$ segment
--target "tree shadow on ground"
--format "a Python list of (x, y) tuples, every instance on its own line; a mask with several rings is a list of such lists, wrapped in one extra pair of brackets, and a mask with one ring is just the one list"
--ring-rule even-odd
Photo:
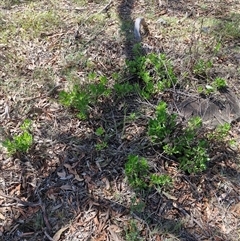
[[(141, 112), (141, 106), (136, 95), (132, 94), (127, 98), (119, 98), (113, 102), (106, 102), (92, 106), (89, 121), (85, 122), (75, 118), (77, 113), (73, 111), (72, 115), (64, 110), (59, 110), (53, 115), (49, 109), (39, 116), (35, 117), (37, 121), (41, 119), (41, 115), (47, 115), (50, 120), (37, 128), (39, 139), (27, 158), (23, 160), (14, 160), (12, 164), (20, 167), (22, 175), (21, 183), (26, 187), (20, 197), (27, 199), (29, 203), (15, 211), (16, 226), (4, 233), (4, 240), (48, 240), (59, 230), (70, 230), (67, 237), (62, 240), (70, 240), (77, 236), (79, 240), (107, 240), (108, 235), (113, 239), (119, 235), (117, 228), (118, 226), (125, 230), (131, 219), (137, 219), (142, 226), (140, 236), (157, 229), (157, 234), (168, 233), (177, 240), (200, 240), (193, 234), (202, 233), (210, 240), (215, 236), (225, 237), (220, 231), (205, 223), (199, 221), (197, 213), (192, 213), (192, 209), (200, 211), (203, 209), (195, 209), (213, 196), (217, 197), (219, 202), (227, 203), (236, 197), (232, 193), (237, 191), (233, 189), (226, 194), (225, 186), (218, 185), (231, 180), (232, 176), (239, 179), (239, 174), (226, 159), (231, 156), (227, 151), (225, 160), (214, 159), (210, 163), (211, 170), (207, 171), (200, 175), (187, 175), (183, 173), (175, 173), (176, 182), (174, 187), (163, 194), (162, 190), (154, 190), (138, 192), (133, 195), (129, 191), (124, 174), (124, 166), (127, 156), (132, 153), (140, 154), (148, 158), (158, 171), (174, 169), (177, 163), (164, 157), (159, 149), (152, 148), (151, 143), (145, 138), (147, 122), (146, 118), (138, 118), (138, 123), (126, 119), (133, 112)], [(134, 1), (123, 1), (118, 9), (126, 39), (125, 48), (127, 58), (132, 58), (131, 52), (133, 36), (129, 37), (134, 22), (131, 16)], [(103, 127), (106, 132), (102, 138), (95, 134), (97, 127)], [(96, 149), (97, 144), (107, 140), (107, 147), (100, 150)], [(48, 139), (49, 143), (39, 143), (40, 139)], [(144, 210), (138, 208), (139, 203), (144, 202)], [(191, 223), (192, 227), (184, 227), (185, 222)], [(58, 131), (53, 127), (62, 125), (62, 129)], [(17, 201), (12, 199), (13, 205), (17, 205)], [(142, 149), (142, 142), (147, 148)], [(233, 153), (231, 159), (237, 158)], [(32, 175), (25, 176), (28, 171)], [(220, 172), (224, 176), (219, 176)], [(216, 193), (211, 195), (211, 191)], [(35, 206), (31, 205), (39, 203)]]

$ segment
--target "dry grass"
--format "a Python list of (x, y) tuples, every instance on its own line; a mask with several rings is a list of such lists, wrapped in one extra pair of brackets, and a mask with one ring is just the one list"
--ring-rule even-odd
[[(240, 4), (236, 1), (189, 1), (170, 1), (164, 6), (160, 7), (158, 1), (126, 1), (114, 0), (106, 13), (105, 8), (110, 1), (36, 1), (12, 1), (0, 2), (0, 113), (4, 113), (7, 106), (9, 116), (0, 115), (1, 139), (11, 136), (19, 131), (20, 124), (27, 118), (33, 121), (34, 144), (27, 155), (9, 157), (3, 147), (0, 156), (0, 240), (65, 240), (132, 240), (187, 240), (224, 240), (235, 241), (240, 240), (239, 225), (240, 211), (239, 207), (240, 167), (238, 151), (222, 150), (215, 154), (208, 170), (198, 175), (188, 175), (178, 170), (175, 160), (166, 160), (159, 151), (151, 147), (145, 135), (149, 116), (153, 111), (156, 100), (148, 102), (141, 100), (135, 95), (124, 98), (107, 99), (92, 107), (89, 118), (83, 121), (76, 118), (76, 113), (61, 106), (58, 100), (58, 92), (75, 84), (85, 83), (90, 72), (95, 72), (108, 78), (111, 86), (114, 82), (113, 73), (124, 74), (126, 58), (129, 58), (133, 42), (133, 21), (136, 17), (144, 16), (148, 23), (151, 35), (144, 39), (143, 42), (165, 53), (172, 61), (180, 84), (189, 92), (196, 92), (198, 84), (203, 80), (194, 74), (194, 65), (201, 59), (214, 61), (213, 66), (208, 74), (208, 81), (218, 76), (224, 78), (237, 95), (240, 77), (239, 29)], [(173, 186), (163, 192), (159, 190), (136, 192), (130, 188), (124, 174), (124, 164), (129, 153), (135, 153), (147, 157), (153, 168), (159, 172), (164, 171), (174, 178)], [(102, 141), (95, 133), (98, 127), (104, 127), (107, 147), (102, 150), (96, 150), (96, 144)], [(232, 126), (231, 135), (239, 141), (239, 122)], [(159, 25), (158, 18), (162, 18), (168, 22), (166, 26)], [(184, 18), (186, 13), (195, 10), (189, 18)], [(128, 118), (135, 112), (136, 118)]]

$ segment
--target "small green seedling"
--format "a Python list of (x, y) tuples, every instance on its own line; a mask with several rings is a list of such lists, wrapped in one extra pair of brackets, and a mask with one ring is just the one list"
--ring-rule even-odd
[(140, 232), (137, 226), (137, 224), (135, 220), (130, 220), (128, 227), (128, 228), (125, 229), (126, 237), (125, 236), (126, 240), (127, 241), (140, 241), (144, 240), (140, 237)]
[(133, 188), (140, 189), (145, 189), (153, 186), (157, 187), (162, 186), (160, 187), (165, 186), (171, 183), (171, 179), (168, 175), (162, 174), (164, 175), (151, 174), (150, 168), (148, 163), (146, 159), (142, 157), (140, 157), (136, 155), (128, 155), (128, 160), (125, 165), (125, 173), (128, 179), (129, 183)]
[(100, 137), (101, 135), (102, 137), (105, 132), (104, 128), (102, 127), (101, 127), (97, 128), (97, 130), (95, 132), (96, 135)]
[(221, 78), (217, 77), (210, 86), (208, 83), (205, 87), (201, 86), (198, 87), (198, 92), (204, 94), (208, 95), (217, 91), (219, 91), (225, 89), (227, 86), (227, 84), (225, 80)]
[(3, 147), (7, 148), (8, 153), (9, 155), (13, 155), (18, 152), (22, 153), (26, 153), (29, 149), (33, 143), (33, 137), (31, 133), (30, 134), (31, 125), (31, 121), (27, 119), (26, 119), (20, 127), (22, 133), (18, 135), (15, 135), (11, 138), (13, 139), (7, 139), (2, 143)]
[(218, 77), (214, 80), (213, 85), (217, 90), (219, 90), (223, 89), (227, 87), (227, 84), (225, 80), (221, 78)]
[(149, 166), (146, 159), (144, 158), (140, 158), (139, 156), (135, 155), (129, 155), (128, 158), (128, 160), (125, 165), (125, 173), (131, 186), (134, 188), (136, 188), (143, 189), (147, 187), (146, 179), (148, 176)]
[(211, 140), (224, 141), (228, 135), (231, 128), (231, 124), (227, 123), (225, 123), (222, 125), (217, 126), (215, 130), (207, 135), (207, 137)]
[(95, 145), (96, 150), (99, 151), (103, 150), (103, 149), (107, 148), (108, 145), (107, 142), (103, 141), (104, 142), (100, 142)]
[(208, 60), (207, 61), (202, 59), (199, 59), (195, 65), (194, 65), (193, 69), (193, 73), (198, 76), (203, 77), (207, 76), (208, 72), (209, 69), (212, 68), (213, 64), (212, 61)]

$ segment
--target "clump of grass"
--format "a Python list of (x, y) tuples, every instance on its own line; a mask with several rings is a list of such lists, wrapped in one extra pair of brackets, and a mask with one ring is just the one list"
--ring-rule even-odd
[(27, 39), (31, 39), (37, 37), (38, 37), (42, 34), (47, 34), (50, 32), (52, 32), (58, 28), (64, 23), (59, 15), (56, 11), (52, 10), (48, 10), (39, 12), (39, 11), (35, 9), (35, 3), (30, 3), (28, 9), (23, 12), (20, 11), (15, 13), (12, 17), (12, 22), (8, 21), (3, 25), (5, 26), (1, 35), (1, 42), (6, 43), (11, 40), (13, 36), (17, 36), (17, 38)]
[(240, 18), (240, 14), (236, 13), (233, 13), (228, 16), (225, 17), (224, 20), (217, 20), (213, 29), (215, 35), (217, 35), (217, 37), (223, 40), (234, 40), (239, 39), (240, 35), (240, 28), (239, 24)]

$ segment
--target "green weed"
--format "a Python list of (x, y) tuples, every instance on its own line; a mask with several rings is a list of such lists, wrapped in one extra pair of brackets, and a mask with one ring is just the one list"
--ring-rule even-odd
[(140, 232), (138, 228), (135, 220), (130, 220), (128, 228), (125, 231), (126, 234), (125, 235), (126, 241), (140, 241), (144, 240), (140, 237)]
[(95, 145), (96, 150), (99, 151), (103, 150), (103, 149), (107, 148), (108, 145), (107, 142), (103, 141), (104, 142), (100, 142)]
[(6, 140), (2, 142), (3, 147), (7, 148), (8, 154), (11, 155), (12, 155), (18, 152), (22, 153), (26, 153), (29, 149), (33, 143), (33, 137), (31, 133), (30, 134), (31, 125), (31, 121), (27, 119), (26, 119), (20, 127), (22, 133), (18, 135), (14, 135), (11, 139), (6, 139)]
[[(167, 107), (165, 102), (160, 102), (156, 108), (156, 115), (155, 119), (149, 120), (148, 133), (153, 143), (161, 144), (164, 151), (167, 155), (174, 156), (178, 158), (181, 169), (189, 173), (195, 173), (203, 171), (207, 168), (207, 164), (209, 160), (208, 148), (209, 144), (207, 143), (214, 141), (216, 144), (224, 142), (229, 133), (231, 126), (230, 124), (226, 123), (223, 125), (217, 127), (212, 133), (204, 134), (202, 127), (202, 121), (200, 117), (194, 117), (189, 120), (187, 126), (183, 128), (181, 132), (175, 134), (176, 124), (176, 115), (167, 113)], [(162, 176), (158, 180), (159, 184), (164, 184), (168, 182), (168, 179), (164, 179), (166, 178)], [(154, 174), (151, 178), (155, 178)]]
[(173, 68), (170, 62), (164, 54), (157, 54), (153, 53), (146, 55), (141, 55), (140, 49), (136, 47), (134, 50), (136, 54), (136, 59), (132, 60), (126, 62), (129, 73), (136, 75), (139, 79), (143, 81), (142, 87), (140, 90), (140, 95), (147, 99), (154, 94), (159, 91), (163, 91), (167, 88), (169, 88), (177, 83), (177, 79), (174, 73)]
[[(96, 82), (92, 83), (86, 84), (82, 86), (76, 85), (73, 86), (72, 90), (68, 91), (61, 91), (59, 95), (59, 100), (63, 105), (67, 107), (71, 107), (79, 111), (77, 115), (77, 117), (83, 120), (87, 119), (90, 105), (93, 105), (97, 103), (100, 97), (107, 97), (110, 95), (111, 91), (107, 86), (107, 78), (104, 76), (100, 76)], [(89, 76), (89, 80), (92, 80), (97, 77), (94, 73), (90, 73)]]
[(173, 135), (176, 127), (176, 114), (167, 114), (167, 107), (165, 102), (160, 102), (156, 108), (156, 118), (149, 121), (148, 133), (152, 141), (155, 143), (161, 144), (163, 149), (166, 154), (171, 155), (175, 155), (178, 157), (180, 164), (180, 168), (190, 173), (194, 173), (205, 170), (207, 161), (209, 160), (206, 147), (207, 145), (206, 141), (199, 138), (198, 133), (199, 129), (201, 128), (202, 122), (200, 117), (195, 117), (189, 120), (187, 127), (180, 133)]
[(137, 189), (145, 189), (152, 186), (157, 186), (157, 187), (161, 186), (161, 187), (171, 183), (171, 179), (168, 175), (163, 175), (151, 174), (149, 165), (146, 159), (142, 157), (136, 156), (138, 155), (128, 155), (128, 160), (125, 165), (125, 173), (128, 179), (129, 184), (134, 188)]
[(138, 88), (137, 84), (131, 84), (127, 82), (123, 83), (118, 83), (114, 84), (114, 90), (117, 96), (118, 96), (122, 97), (134, 92)]
[(101, 135), (102, 137), (105, 132), (104, 128), (102, 127), (101, 127), (97, 128), (97, 130), (95, 132), (96, 135), (100, 137)]
[(136, 188), (143, 189), (147, 187), (146, 179), (147, 179), (149, 168), (149, 166), (146, 159), (144, 158), (140, 158), (136, 155), (130, 155), (129, 154), (127, 163), (125, 165), (125, 173), (128, 179), (128, 181), (133, 188)]
[(223, 89), (227, 87), (227, 84), (225, 80), (221, 78), (218, 77), (214, 80), (213, 85), (217, 90), (219, 90)]
[(169, 185), (172, 183), (172, 179), (169, 176), (165, 174), (160, 175), (153, 173), (155, 174), (151, 174), (150, 177), (150, 185), (154, 185), (158, 187), (160, 186), (160, 187)]
[(217, 126), (217, 128), (212, 132), (207, 135), (207, 137), (211, 140), (224, 141), (228, 135), (231, 128), (231, 125), (229, 123), (225, 123), (225, 124)]
[(175, 114), (171, 114), (171, 115), (167, 113), (167, 104), (164, 102), (162, 101), (157, 105), (155, 115), (156, 115), (155, 119), (151, 119), (149, 122), (148, 131), (148, 133), (154, 143), (155, 142), (162, 143), (167, 138), (168, 138), (174, 129), (176, 125), (176, 116)]
[(212, 61), (208, 60), (199, 59), (196, 63), (193, 68), (193, 73), (197, 76), (202, 77), (206, 77), (208, 74), (209, 69), (212, 68), (213, 64)]
[(205, 87), (201, 86), (198, 87), (198, 92), (202, 94), (209, 95), (212, 93), (225, 89), (227, 86), (227, 84), (225, 80), (219, 77), (215, 78), (215, 79), (212, 84), (207, 84)]
[(171, 155), (177, 155), (180, 163), (180, 168), (185, 171), (189, 173), (196, 173), (202, 171), (206, 169), (206, 165), (209, 160), (208, 152), (207, 147), (207, 141), (200, 138), (198, 134), (202, 124), (201, 117), (194, 117), (189, 120), (186, 129), (183, 130), (181, 134), (170, 140), (163, 148), (166, 154)]

